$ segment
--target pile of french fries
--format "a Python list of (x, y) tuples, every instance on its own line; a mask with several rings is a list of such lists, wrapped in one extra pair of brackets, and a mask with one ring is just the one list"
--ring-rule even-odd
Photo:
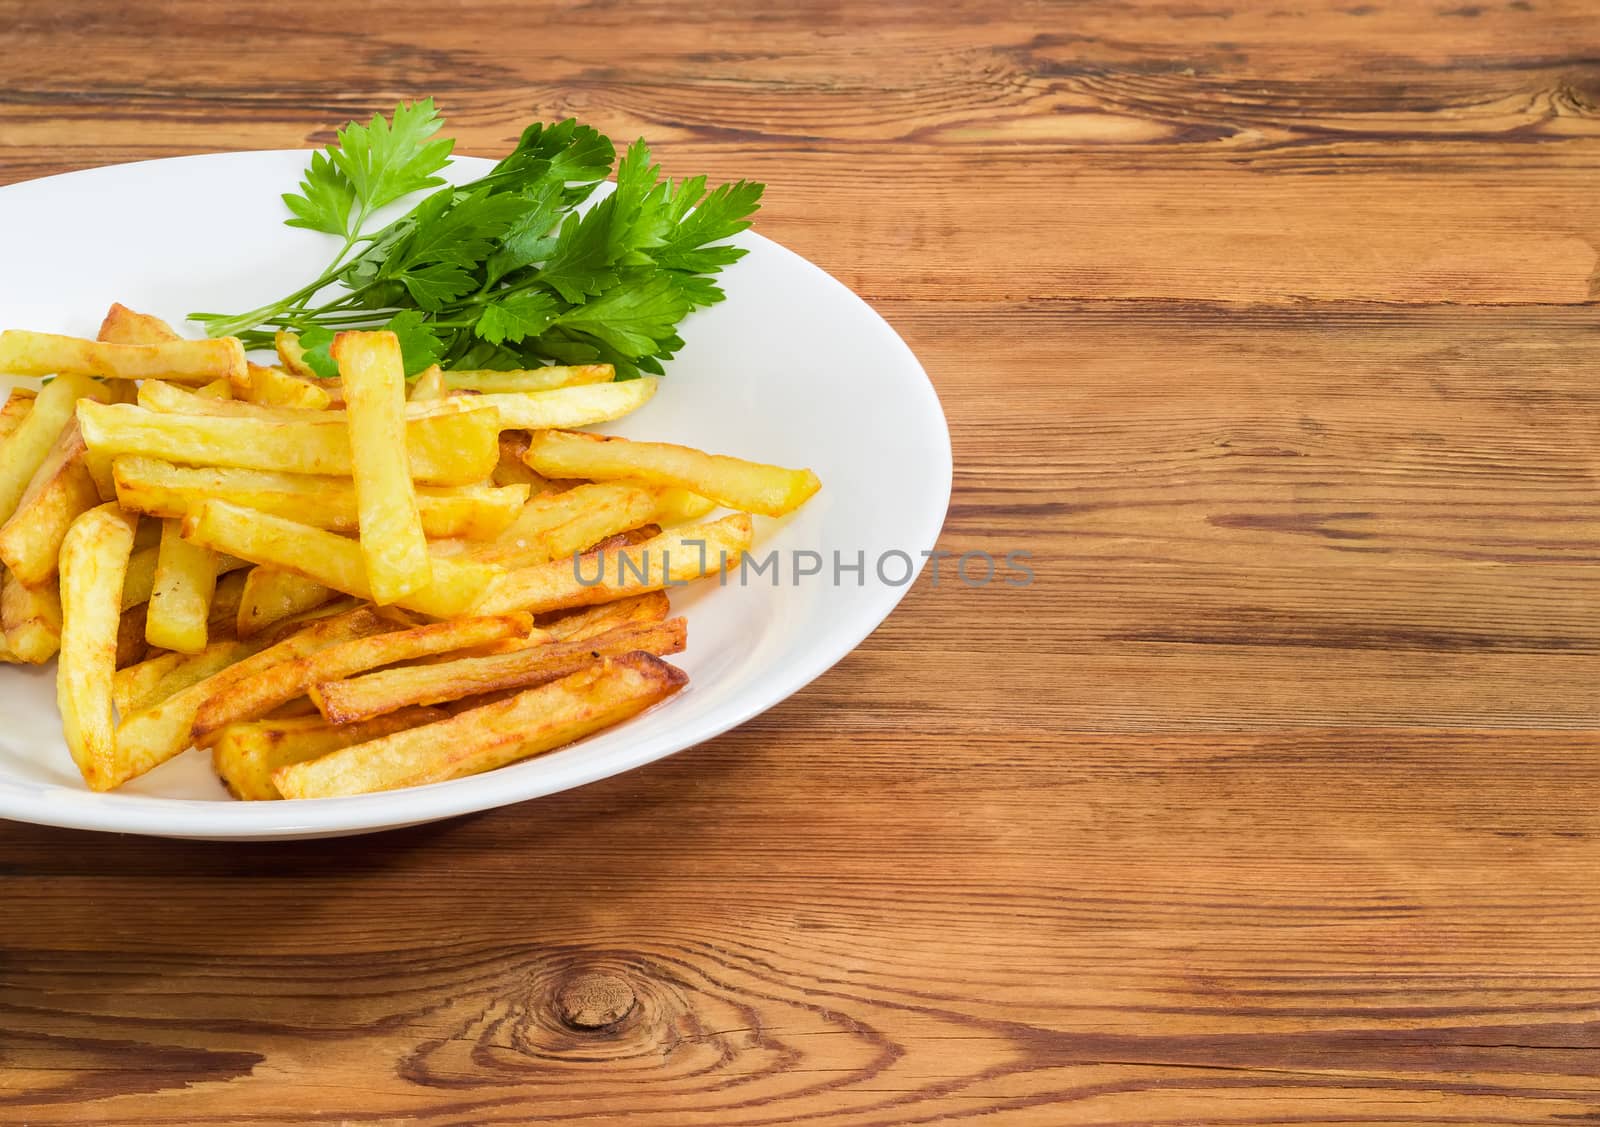
[(317, 378), (292, 334), (278, 334), (277, 365), (251, 363), (238, 339), (184, 340), (163, 321), (114, 304), (94, 341), (18, 330), (0, 333), (0, 374), (41, 380), (12, 389), (0, 413), (0, 661), (41, 664), (55, 658), (65, 742), (88, 787), (109, 791), (192, 748), (209, 750), (219, 777), (238, 799), (334, 797), (433, 783), (489, 770), (566, 744), (629, 718), (681, 689), (687, 675), (661, 659), (686, 647), (686, 621), (671, 616), (665, 589), (736, 567), (753, 540), (752, 514), (786, 515), (820, 488), (816, 475), (675, 446), (588, 434), (576, 429), (619, 418), (650, 400), (656, 379), (615, 382), (607, 364), (510, 371), (427, 371), (408, 384), (397, 339), (387, 332), (342, 332), (332, 346), (340, 378)]

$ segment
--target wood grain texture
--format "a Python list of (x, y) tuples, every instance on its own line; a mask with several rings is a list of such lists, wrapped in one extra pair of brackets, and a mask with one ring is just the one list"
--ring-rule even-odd
[[(1569, 1124), (1600, 1121), (1600, 693), (1600, 338), (1592, 299), (1600, 238), (1600, 18), (1578, 0), (848, 4), (472, 3), (30, 4), (0, 2), (8, 75), (0, 100), (0, 178), (179, 153), (320, 143), (346, 118), (433, 93), (466, 153), (500, 153), (528, 118), (576, 113), (618, 136), (646, 135), (670, 169), (768, 180), (761, 229), (831, 270), (879, 307), (924, 360), (949, 413), (958, 467), (939, 584), (926, 575), (883, 629), (805, 692), (725, 737), (634, 774), (508, 810), (376, 838), (282, 845), (197, 845), (0, 826), (0, 1124), (272, 1124), (995, 1125)], [(950, 569), (973, 551), (1031, 553), (1032, 586), (963, 586)]]

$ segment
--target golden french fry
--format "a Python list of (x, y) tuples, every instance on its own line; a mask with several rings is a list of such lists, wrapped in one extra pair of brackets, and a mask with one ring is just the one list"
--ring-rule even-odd
[(700, 520), (718, 507), (715, 501), (680, 487), (668, 487), (659, 489), (655, 516), (657, 521), (668, 526)]
[(240, 397), (254, 404), (316, 410), (329, 408), (332, 396), (319, 385), (298, 377), (278, 368), (250, 363), (247, 368), (247, 377), (242, 388), (234, 387)]
[(490, 393), (520, 393), (552, 390), (565, 387), (614, 381), (615, 371), (611, 364), (591, 364), (572, 366), (557, 366), (519, 370), (454, 370), (442, 373), (442, 382), (448, 389)]
[(233, 797), (243, 800), (275, 800), (283, 798), (272, 781), (272, 773), (279, 768), (314, 759), (341, 748), (365, 742), (403, 730), (448, 719), (449, 713), (438, 709), (419, 708), (404, 710), (360, 724), (333, 726), (317, 715), (234, 724), (222, 730), (212, 748), (213, 766)]
[(274, 784), (286, 798), (304, 798), (357, 794), (443, 781), (489, 770), (566, 744), (631, 717), (677, 691), (688, 679), (682, 671), (647, 654), (636, 653), (609, 659), (538, 688), (454, 715), (449, 719), (335, 751), (314, 760), (280, 768), (273, 773)]
[(654, 484), (678, 486), (732, 508), (773, 516), (785, 515), (798, 507), (819, 490), (820, 482), (810, 469), (796, 470), (707, 453), (689, 447), (562, 431), (546, 431), (533, 434), (524, 459), (532, 469), (547, 476), (606, 480), (634, 478)]
[(647, 593), (574, 611), (562, 612), (541, 627), (555, 641), (577, 641), (603, 634), (623, 626), (664, 621), (670, 613), (670, 601), (663, 591), (652, 591)]
[[(84, 437), (91, 450), (111, 457), (137, 455), (181, 463), (312, 474), (349, 476), (352, 470), (349, 436), (343, 412), (306, 412), (305, 420), (159, 413), (134, 405), (85, 404), (78, 410)], [(442, 485), (480, 484), (492, 471), (498, 457), (498, 416), (494, 409), (465, 404), (460, 409), (407, 421), (405, 438), (411, 469), (418, 481)], [(198, 400), (221, 409), (255, 405)], [(293, 409), (257, 407), (258, 411), (281, 412)]]
[(503, 486), (520, 485), (529, 487), (530, 496), (552, 491), (552, 483), (526, 466), (521, 459), (521, 455), (527, 448), (529, 440), (528, 433), (524, 431), (504, 431), (499, 438), (499, 459), (492, 475), (493, 484)]
[(434, 364), (429, 366), (413, 380), (407, 398), (409, 403), (420, 403), (444, 398), (448, 391), (442, 372), (438, 365)]
[(652, 520), (658, 509), (658, 491), (649, 487), (618, 483), (580, 485), (560, 493), (543, 494), (530, 500), (506, 529), (493, 540), (467, 546), (463, 554), (476, 561), (511, 568), (531, 566), (584, 549), (606, 537)]
[(84, 512), (69, 529), (60, 552), (60, 581), (62, 604), (61, 651), (58, 665), (57, 694), (67, 746), (86, 783), (94, 790), (106, 790), (120, 781), (112, 690), (121, 615), (119, 603), (124, 574), (132, 548), (136, 517), (123, 512), (113, 503)]
[[(495, 393), (454, 396), (441, 402), (448, 403), (462, 402), (493, 406), (498, 410), (502, 429), (530, 429), (587, 426), (619, 418), (641, 407), (653, 397), (659, 385), (659, 377), (644, 377), (618, 383), (597, 383), (568, 386), (547, 391)], [(419, 404), (421, 410), (434, 404)]]
[(506, 653), (468, 657), (434, 663), (381, 670), (358, 677), (315, 683), (309, 694), (325, 718), (334, 723), (351, 723), (415, 704), (436, 704), (508, 689), (524, 688), (562, 677), (600, 659), (640, 651), (663, 655), (680, 652), (686, 643), (686, 620), (679, 618), (663, 621), (625, 624), (602, 634), (578, 640), (537, 645)]
[(235, 615), (236, 632), (241, 639), (251, 637), (270, 627), (340, 598), (340, 592), (298, 574), (258, 565), (247, 572)]
[[(191, 510), (184, 522), (184, 536), (207, 547), (283, 571), (289, 571), (355, 597), (369, 599), (371, 595), (360, 545), (355, 541), (310, 526), (212, 499)], [(432, 557), (431, 562), (432, 580), (427, 586), (398, 600), (396, 605), (440, 618), (462, 615), (501, 572), (497, 568), (468, 561)]]
[[(359, 530), (359, 513), (353, 479), (346, 478), (209, 467), (182, 467), (154, 459), (124, 455), (112, 463), (118, 501), (126, 509), (160, 517), (183, 517), (193, 506), (206, 499), (219, 499), (333, 531), (353, 533)], [(481, 540), (499, 535), (515, 520), (527, 498), (527, 486), (418, 486), (416, 492), (423, 528), (430, 538), (460, 537)]]
[[(127, 567), (122, 597), (122, 610), (127, 611), (148, 602), (155, 590), (160, 551), (159, 546), (138, 549), (137, 544)], [(230, 555), (218, 555), (216, 559), (216, 570), (219, 577), (249, 566), (249, 562)]]
[[(150, 770), (190, 747), (189, 733), (197, 710), (204, 701), (231, 684), (242, 682), (281, 662), (309, 654), (344, 641), (397, 628), (396, 624), (369, 608), (363, 608), (313, 622), (275, 644), (262, 649), (153, 704), (125, 716), (115, 731), (118, 754), (117, 770), (110, 776), (108, 786), (116, 786)], [(108, 674), (107, 699), (109, 707), (110, 689)]]
[(345, 391), (354, 480), (359, 512), (359, 541), (372, 599), (381, 605), (389, 605), (430, 585), (432, 578), (430, 559), (405, 448), (393, 438), (405, 428), (405, 376), (399, 341), (393, 332), (343, 332), (336, 334), (331, 348)]
[(535, 613), (607, 602), (627, 596), (678, 585), (737, 566), (753, 540), (753, 525), (748, 514), (738, 513), (713, 522), (682, 526), (627, 550), (583, 555), (506, 572), (494, 581), (487, 593), (472, 608), (472, 613), (491, 614), (523, 609)]
[(0, 447), (12, 435), (32, 410), (37, 393), (31, 389), (19, 387), (12, 387), (9, 392), (3, 406), (0, 406)]
[(47, 458), (73, 416), (78, 400), (92, 397), (107, 398), (111, 394), (105, 385), (85, 376), (63, 376), (52, 381), (39, 392), (25, 417), (0, 447), (0, 523), (11, 518), (35, 474)]
[(147, 616), (145, 638), (150, 645), (187, 654), (198, 653), (207, 646), (210, 605), (218, 576), (218, 559), (215, 552), (182, 539), (180, 520), (166, 519), (164, 524)]
[(198, 397), (208, 399), (224, 401), (231, 400), (233, 396), (231, 384), (226, 379), (219, 379), (194, 389), (193, 394)]
[(124, 344), (155, 344), (183, 339), (167, 322), (155, 316), (136, 312), (118, 303), (113, 303), (101, 325), (96, 339), (102, 342)]
[(25, 586), (7, 572), (0, 586), (0, 628), (4, 633), (7, 648), (19, 661), (31, 664), (42, 664), (49, 661), (59, 651), (62, 621), (62, 611), (58, 585), (54, 580), (36, 587)]
[(304, 359), (304, 349), (300, 346), (298, 334), (281, 330), (276, 332), (274, 338), (275, 348), (282, 366), (293, 375), (309, 379), (316, 379), (320, 378)]
[(99, 494), (85, 462), (85, 447), (75, 420), (70, 419), (32, 478), (11, 517), (0, 526), (0, 558), (24, 584), (37, 585), (46, 582), (56, 573), (58, 556), (68, 528), (83, 513), (101, 503)]
[(119, 667), (114, 674), (112, 684), (112, 698), (118, 714), (124, 715), (150, 702), (152, 693), (159, 682), (182, 663), (193, 656), (168, 652), (148, 658), (143, 661)]
[(206, 384), (219, 377), (243, 380), (247, 365), (242, 343), (231, 337), (212, 340), (176, 340), (150, 344), (120, 344), (18, 330), (0, 332), (0, 372), (26, 376), (66, 375), (93, 376), (129, 380), (154, 378), (189, 384)]
[(215, 640), (197, 654), (163, 653), (118, 670), (113, 680), (113, 697), (120, 715), (125, 718), (132, 713), (149, 707), (216, 674), (265, 647), (269, 643), (270, 635), (248, 642), (230, 639)]
[(377, 667), (496, 642), (502, 639), (526, 636), (532, 628), (531, 616), (523, 614), (477, 618), (465, 618), (394, 631), (346, 642), (262, 671), (248, 682), (230, 684), (199, 706), (190, 735), (196, 746), (209, 746), (228, 725), (263, 717), (281, 705), (305, 694), (312, 685), (347, 678)]

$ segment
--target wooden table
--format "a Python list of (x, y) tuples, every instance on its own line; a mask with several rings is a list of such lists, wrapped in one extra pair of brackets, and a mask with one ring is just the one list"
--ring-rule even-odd
[(194, 0), (131, 6), (4, 3), (3, 178), (194, 151), (316, 145), (347, 118), (434, 93), (465, 153), (500, 154), (529, 118), (577, 114), (618, 137), (647, 136), (670, 171), (768, 181), (760, 229), (834, 272), (882, 310), (921, 355), (944, 400), (955, 440), (956, 490), (942, 548), (1034, 553), (1032, 588), (920, 583), (877, 635), (806, 691), (736, 732), (648, 769), (554, 798), (412, 831), (338, 842), (227, 846), (0, 827), (0, 1121), (9, 1124), (829, 1124), (1573, 1124), (1600, 1119), (1600, 510), (1600, 334), (1591, 303), (1600, 241), (1600, 18), (1589, 0), (787, 4), (729, 15), (725, 4), (285, 1), (231, 12)]

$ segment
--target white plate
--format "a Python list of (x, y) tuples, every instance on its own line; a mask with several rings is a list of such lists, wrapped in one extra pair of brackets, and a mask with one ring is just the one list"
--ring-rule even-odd
[[(769, 574), (673, 591), (674, 608), (689, 617), (689, 649), (674, 660), (691, 674), (690, 686), (663, 704), (621, 726), (562, 750), (484, 775), (418, 788), (350, 798), (258, 803), (232, 801), (212, 775), (207, 757), (192, 751), (112, 794), (91, 794), (79, 780), (60, 735), (53, 668), (0, 667), (0, 817), (56, 826), (201, 839), (275, 839), (340, 835), (416, 824), (535, 798), (617, 774), (710, 739), (784, 700), (844, 657), (890, 613), (910, 585), (902, 552), (919, 571), (943, 524), (951, 483), (950, 436), (936, 395), (914, 356), (889, 326), (836, 279), (771, 241), (749, 234), (739, 240), (751, 253), (724, 275), (728, 301), (692, 316), (682, 334), (688, 342), (651, 404), (608, 430), (817, 470), (825, 487), (801, 512), (782, 522), (758, 518), (757, 555), (778, 552), (778, 586)], [(293, 189), (309, 153), (281, 151), (196, 156), (101, 168), (0, 188), (0, 237), (8, 267), (0, 278), (0, 326), (92, 335), (113, 300), (180, 322), (190, 310), (237, 312), (285, 294), (321, 269), (334, 248), (327, 236), (284, 227), (280, 193)], [(458, 157), (446, 174), (461, 181), (483, 174), (490, 161)], [(865, 573), (833, 572), (834, 552), (846, 566), (864, 557)], [(823, 574), (796, 579), (815, 557)]]

